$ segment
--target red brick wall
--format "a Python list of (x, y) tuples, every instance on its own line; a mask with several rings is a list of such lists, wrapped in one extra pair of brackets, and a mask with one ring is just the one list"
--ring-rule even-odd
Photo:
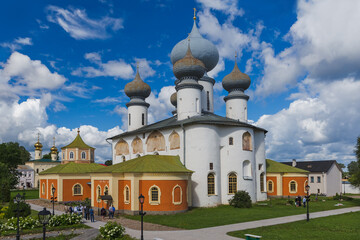
[[(63, 201), (77, 201), (84, 200), (87, 198), (91, 199), (91, 186), (86, 183), (90, 182), (90, 179), (64, 179), (63, 182)], [(82, 195), (73, 195), (73, 187), (75, 184), (79, 184), (82, 186), (83, 190)]]
[[(118, 209), (132, 210), (131, 209), (131, 201), (133, 200), (133, 196), (131, 194), (131, 181), (129, 180), (119, 180), (118, 183), (118, 202), (119, 204)], [(128, 186), (129, 188), (129, 200), (130, 200), (128, 204), (125, 204), (124, 199), (124, 192), (125, 186)]]
[(99, 201), (101, 202), (97, 202), (98, 195), (97, 192), (97, 187), (100, 186), (101, 188), (101, 194), (99, 195), (104, 195), (104, 189), (106, 185), (109, 189), (110, 192), (109, 180), (94, 180), (94, 184), (93, 188), (94, 194), (95, 200), (94, 198), (95, 207), (103, 207), (108, 208), (107, 201), (101, 200)]
[[(306, 195), (305, 190), (305, 182), (307, 179), (307, 177), (305, 176), (303, 177), (283, 177), (283, 196), (298, 196), (298, 195), (302, 196)], [(289, 183), (294, 180), (296, 183), (297, 181), (297, 192), (295, 193), (290, 193)]]
[(268, 185), (268, 181), (271, 180), (273, 183), (273, 192), (270, 193), (268, 189), (267, 190), (267, 195), (272, 196), (276, 196), (277, 194), (277, 177), (273, 176), (269, 177), (268, 175), (266, 178), (266, 189)]

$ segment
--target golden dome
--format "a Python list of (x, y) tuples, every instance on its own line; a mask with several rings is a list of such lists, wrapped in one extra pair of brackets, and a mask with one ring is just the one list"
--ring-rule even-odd
[(39, 139), (38, 142), (37, 142), (34, 144), (35, 150), (42, 150), (43, 145), (39, 142)]

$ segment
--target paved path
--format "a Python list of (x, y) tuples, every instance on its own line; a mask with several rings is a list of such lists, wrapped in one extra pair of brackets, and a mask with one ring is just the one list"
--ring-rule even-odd
[[(247, 229), (280, 224), (298, 221), (307, 219), (305, 214), (300, 215), (296, 215), (262, 220), (240, 223), (200, 229), (192, 230), (166, 231), (144, 231), (144, 238), (147, 240), (198, 240), (202, 239), (227, 240), (235, 239), (239, 240), (239, 238), (231, 237), (225, 234), (228, 232)], [(310, 213), (310, 217), (311, 219), (352, 212), (360, 211), (360, 207), (352, 207), (350, 208), (343, 208), (332, 210), (324, 211), (320, 212)], [(105, 224), (105, 222), (99, 221), (92, 223), (88, 221), (85, 221), (85, 224), (89, 226), (97, 229)], [(126, 229), (126, 233), (136, 238), (140, 238), (140, 231), (128, 228), (124, 228)], [(31, 208), (35, 210), (39, 210), (44, 209), (40, 206), (31, 204)], [(56, 214), (62, 214), (62, 211), (55, 211)], [(90, 240), (90, 237), (82, 238), (83, 239)]]

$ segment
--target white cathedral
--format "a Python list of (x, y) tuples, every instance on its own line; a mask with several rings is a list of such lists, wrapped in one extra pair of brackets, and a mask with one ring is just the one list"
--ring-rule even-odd
[(247, 191), (251, 197), (252, 201), (261, 201), (267, 198), (265, 182), (266, 169), (265, 154), (265, 138), (266, 130), (252, 125), (247, 122), (247, 102), (249, 98), (244, 92), (251, 84), (250, 77), (240, 71), (236, 62), (233, 71), (222, 79), (222, 84), (224, 89), (228, 91), (228, 95), (223, 99), (226, 103), (226, 117), (214, 114), (214, 108), (213, 87), (216, 81), (206, 74), (218, 64), (219, 54), (215, 45), (200, 35), (194, 18), (194, 23), (190, 36), (176, 44), (171, 53), (171, 61), (173, 65), (173, 71), (176, 78), (175, 85), (176, 92), (171, 97), (170, 101), (176, 108), (172, 117), (152, 124), (148, 125), (148, 110), (149, 104), (144, 100), (151, 94), (151, 87), (141, 79), (138, 69), (134, 80), (125, 85), (125, 93), (131, 99), (126, 105), (128, 109), (128, 131), (107, 139), (112, 141), (113, 159), (114, 164), (129, 160), (137, 157), (150, 154), (161, 155), (178, 155), (183, 165), (188, 169), (194, 171), (188, 186), (191, 190), (192, 200), (192, 207), (206, 207), (226, 204), (236, 191), (243, 190)]

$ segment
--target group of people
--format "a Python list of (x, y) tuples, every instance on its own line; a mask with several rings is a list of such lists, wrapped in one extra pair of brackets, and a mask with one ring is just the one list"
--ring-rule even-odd
[(91, 222), (94, 222), (94, 211), (91, 206), (82, 206), (81, 204), (78, 206), (73, 206), (75, 207), (65, 205), (64, 207), (65, 213), (76, 214), (80, 215), (86, 219), (87, 220), (91, 220)]
[[(108, 213), (109, 219), (113, 219), (114, 217), (115, 211), (115, 207), (112, 205), (111, 205), (108, 210)], [(101, 214), (103, 221), (105, 217), (106, 217), (107, 213), (106, 209), (103, 206), (100, 211), (100, 216)]]
[(295, 206), (297, 207), (301, 207), (303, 204), (303, 207), (306, 207), (307, 199), (305, 195), (302, 199), (301, 196), (299, 196), (295, 198)]

